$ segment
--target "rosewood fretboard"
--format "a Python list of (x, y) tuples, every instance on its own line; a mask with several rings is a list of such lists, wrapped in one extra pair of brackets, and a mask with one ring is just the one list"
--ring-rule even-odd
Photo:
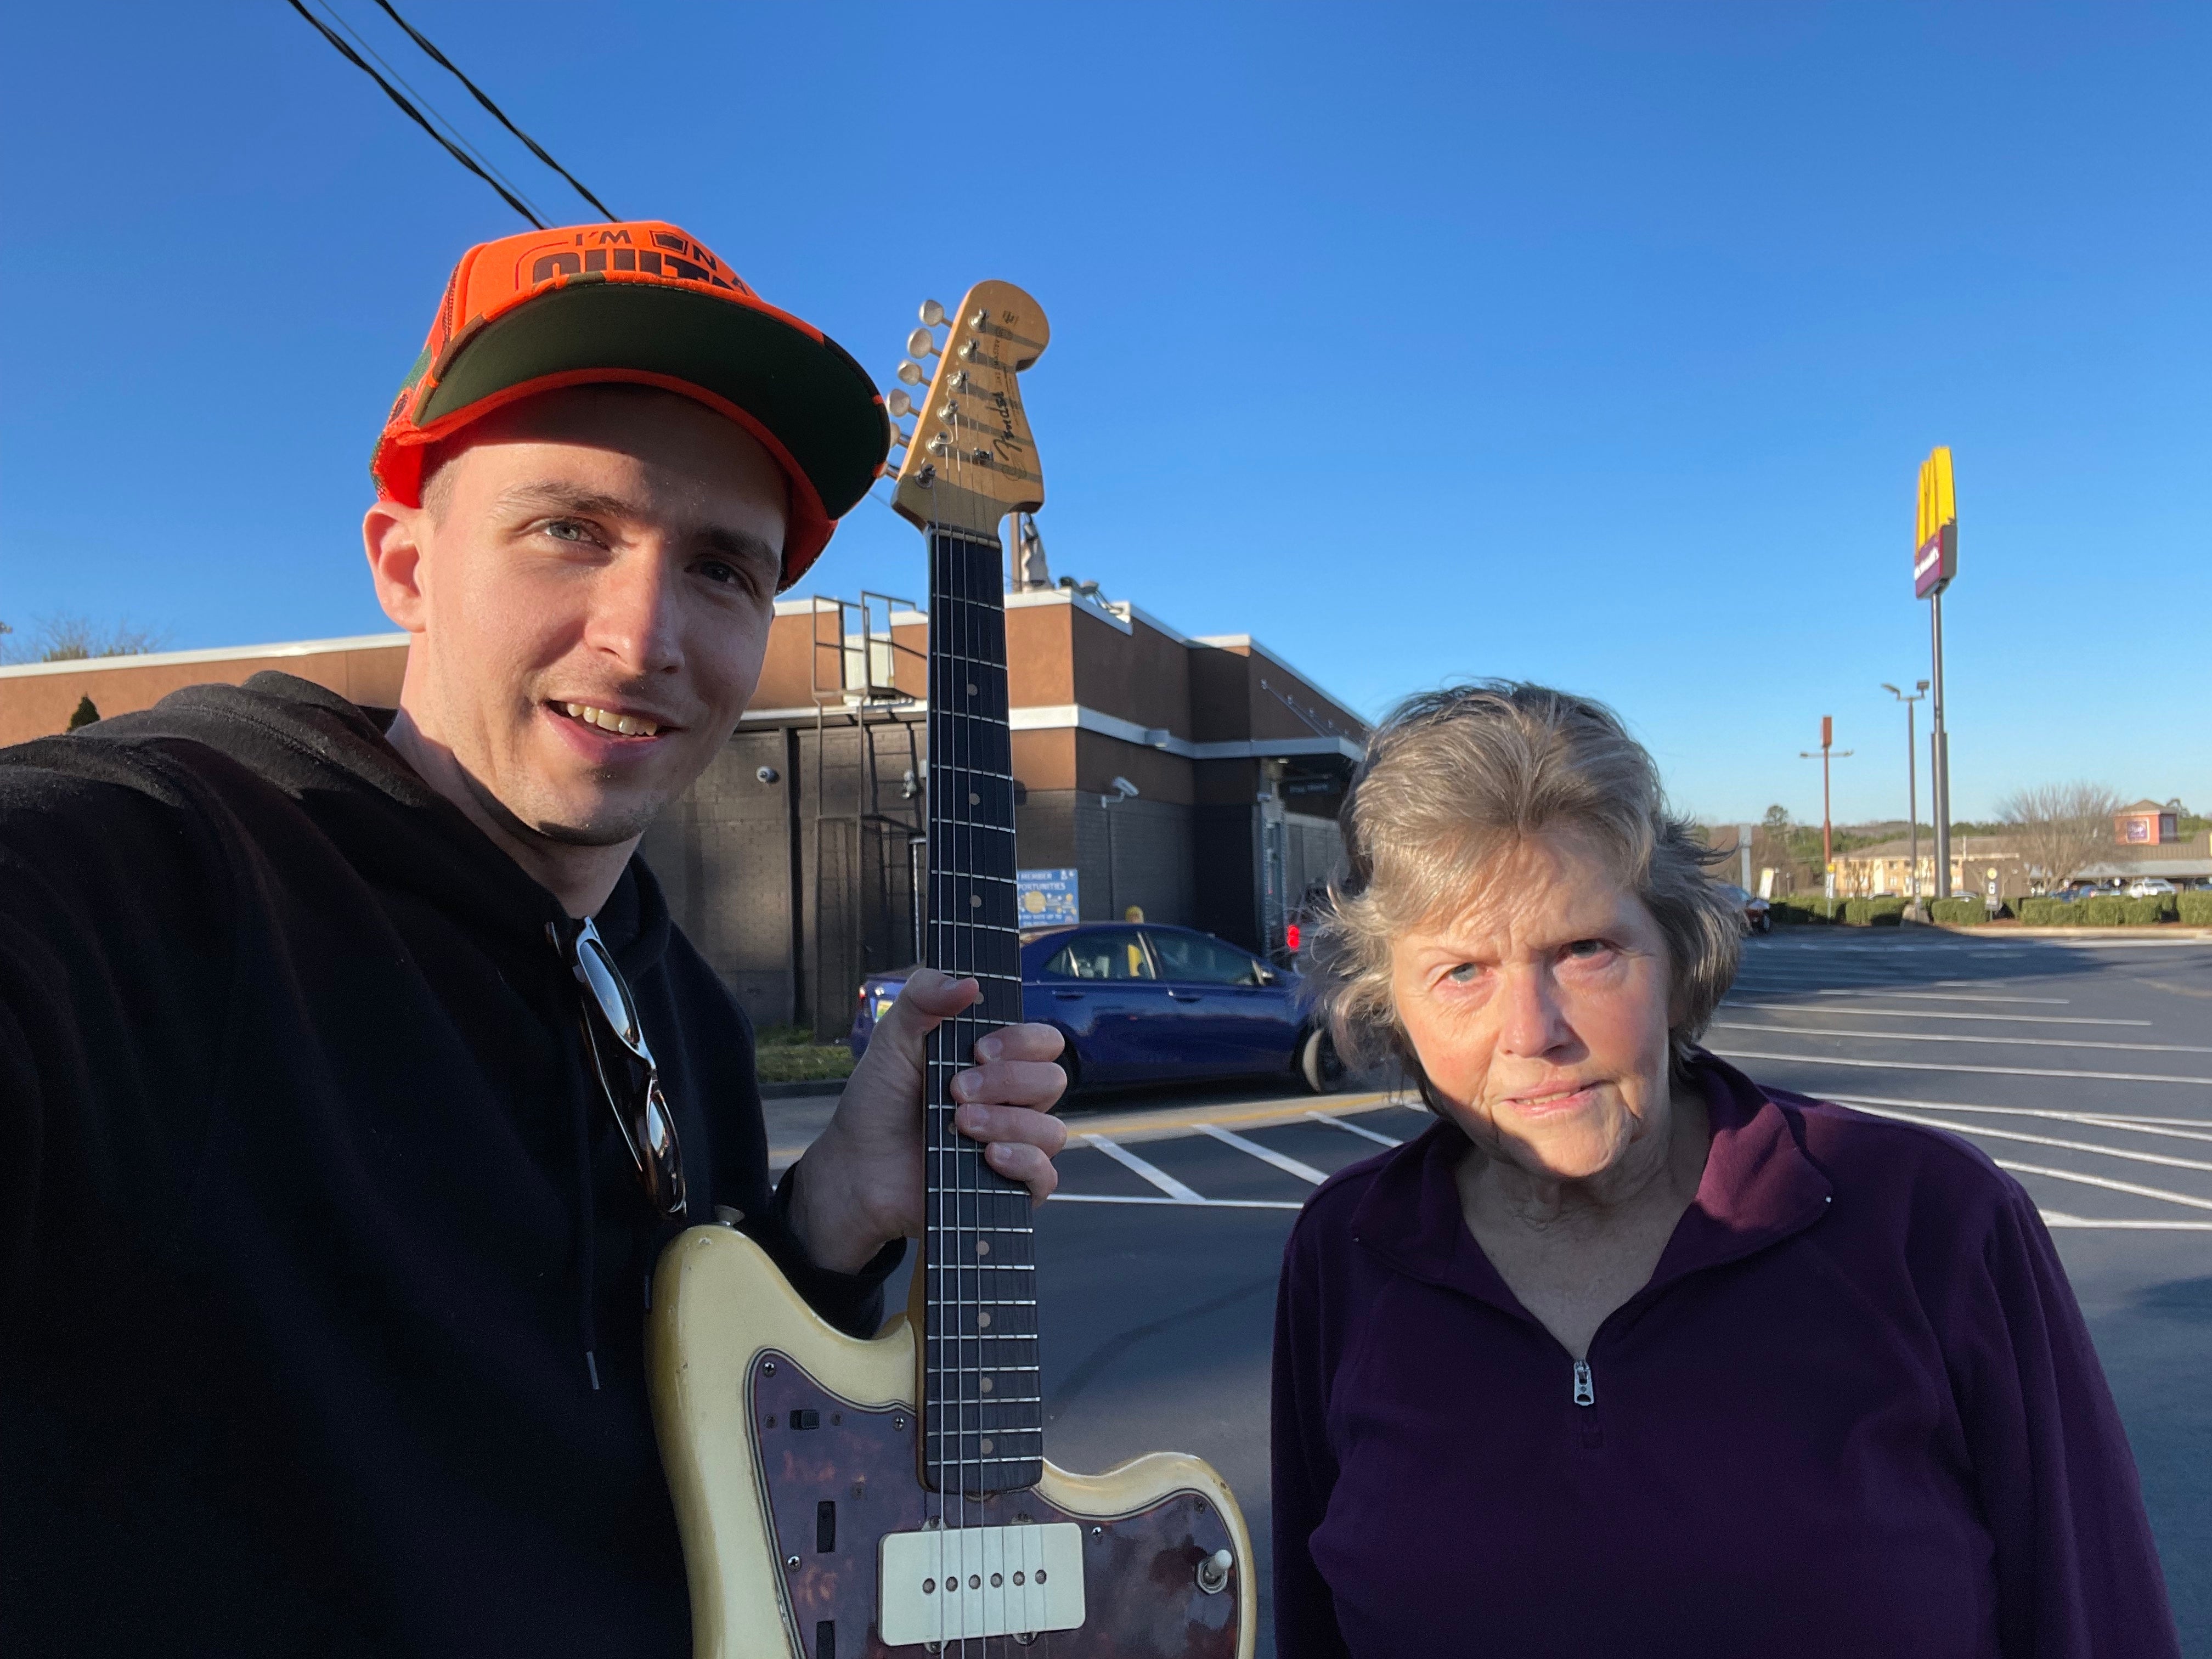
[(953, 1127), (950, 1080), (971, 1062), (975, 1042), (983, 1031), (1023, 1019), (1016, 893), (1016, 862), (1000, 545), (994, 540), (933, 526), (927, 532), (931, 563), (928, 805), (928, 966), (980, 981), (983, 999), (961, 1018), (944, 1023), (930, 1037), (927, 1097), (923, 1478), (939, 1492), (1003, 1492), (1032, 1486), (1041, 1479), (1042, 1430), (1031, 1212), (1026, 1191), (986, 1165), (978, 1146)]

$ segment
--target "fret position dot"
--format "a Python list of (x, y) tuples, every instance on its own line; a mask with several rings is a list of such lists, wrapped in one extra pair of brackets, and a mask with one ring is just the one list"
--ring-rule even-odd
[(994, 1385), (992, 1378), (987, 1376), (979, 1378), (980, 1390), (987, 1394), (994, 1391)]
[(980, 894), (971, 894), (969, 902), (971, 908), (980, 908), (982, 902)]
[(992, 1322), (992, 1316), (987, 1311), (979, 1311), (977, 1317), (979, 1328), (988, 1328)]
[(977, 695), (979, 687), (974, 683), (970, 682), (966, 684), (966, 693), (971, 696)]
[(969, 792), (968, 800), (970, 805), (980, 805), (980, 793), (974, 792)]
[(987, 1256), (990, 1254), (990, 1246), (987, 1240), (978, 1239), (975, 1245), (975, 1253), (979, 1257)]

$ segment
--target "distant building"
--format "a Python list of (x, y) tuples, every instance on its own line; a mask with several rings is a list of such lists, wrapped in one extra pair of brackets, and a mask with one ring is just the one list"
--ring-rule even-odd
[[(1950, 850), (1951, 892), (1962, 896), (1985, 896), (1993, 879), (2001, 901), (2027, 896), (2032, 891), (2025, 860), (2009, 841), (2001, 836), (1954, 836)], [(1908, 896), (1911, 891), (1912, 842), (1907, 836), (1837, 854), (1838, 894), (1843, 896)], [(1936, 894), (1933, 834), (1918, 838), (1919, 894), (1925, 900)]]
[[(1137, 608), (1062, 586), (1010, 594), (1006, 625), (1019, 864), (1027, 870), (1074, 870), (1081, 915), (1107, 920), (1137, 906), (1151, 921), (1195, 926), (1263, 953), (1280, 953), (1290, 917), (1308, 890), (1328, 878), (1342, 850), (1335, 816), (1367, 730), (1351, 710), (1248, 635), (1188, 638)], [(686, 933), (761, 1024), (799, 1020), (826, 1037), (843, 1030), (861, 977), (916, 961), (926, 810), (927, 617), (897, 601), (799, 599), (779, 602), (754, 702), (720, 757), (650, 831), (642, 848)], [(316, 682), (366, 706), (397, 702), (408, 636), (392, 635), (0, 668), (0, 744), (61, 732), (88, 696), (103, 718), (144, 708), (182, 686), (278, 670)]]
[(2177, 837), (2166, 842), (2114, 846), (2109, 857), (2074, 872), (2074, 880), (2095, 883), (2130, 882), (2139, 878), (2163, 878), (2181, 886), (2212, 879), (2212, 833), (2198, 833), (2184, 841)]
[(2161, 804), (2146, 799), (2120, 810), (2114, 817), (2116, 843), (2122, 845), (2160, 844), (2179, 841), (2178, 819), (2180, 807), (2178, 802)]

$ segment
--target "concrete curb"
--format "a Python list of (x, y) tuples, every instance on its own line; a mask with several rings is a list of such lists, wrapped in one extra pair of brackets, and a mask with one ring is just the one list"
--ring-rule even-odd
[(2212, 940), (2212, 929), (2168, 923), (2114, 927), (2033, 927), (1931, 923), (1925, 925), (1940, 931), (1972, 937), (2062, 939), (2072, 937), (2114, 938), (2165, 940)]

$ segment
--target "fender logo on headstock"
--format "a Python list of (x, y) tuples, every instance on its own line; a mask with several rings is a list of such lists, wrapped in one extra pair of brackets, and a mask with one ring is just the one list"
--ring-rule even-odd
[(896, 479), (893, 504), (902, 514), (921, 526), (938, 526), (995, 540), (998, 524), (1008, 513), (1035, 510), (1043, 501), (1042, 475), (1020, 396), (1018, 375), (1036, 362), (1048, 341), (1048, 327), (1035, 300), (1012, 284), (989, 280), (972, 287), (949, 320), (949, 332), (940, 350), (923, 329), (909, 344), (921, 358), (935, 350), (939, 358)]

